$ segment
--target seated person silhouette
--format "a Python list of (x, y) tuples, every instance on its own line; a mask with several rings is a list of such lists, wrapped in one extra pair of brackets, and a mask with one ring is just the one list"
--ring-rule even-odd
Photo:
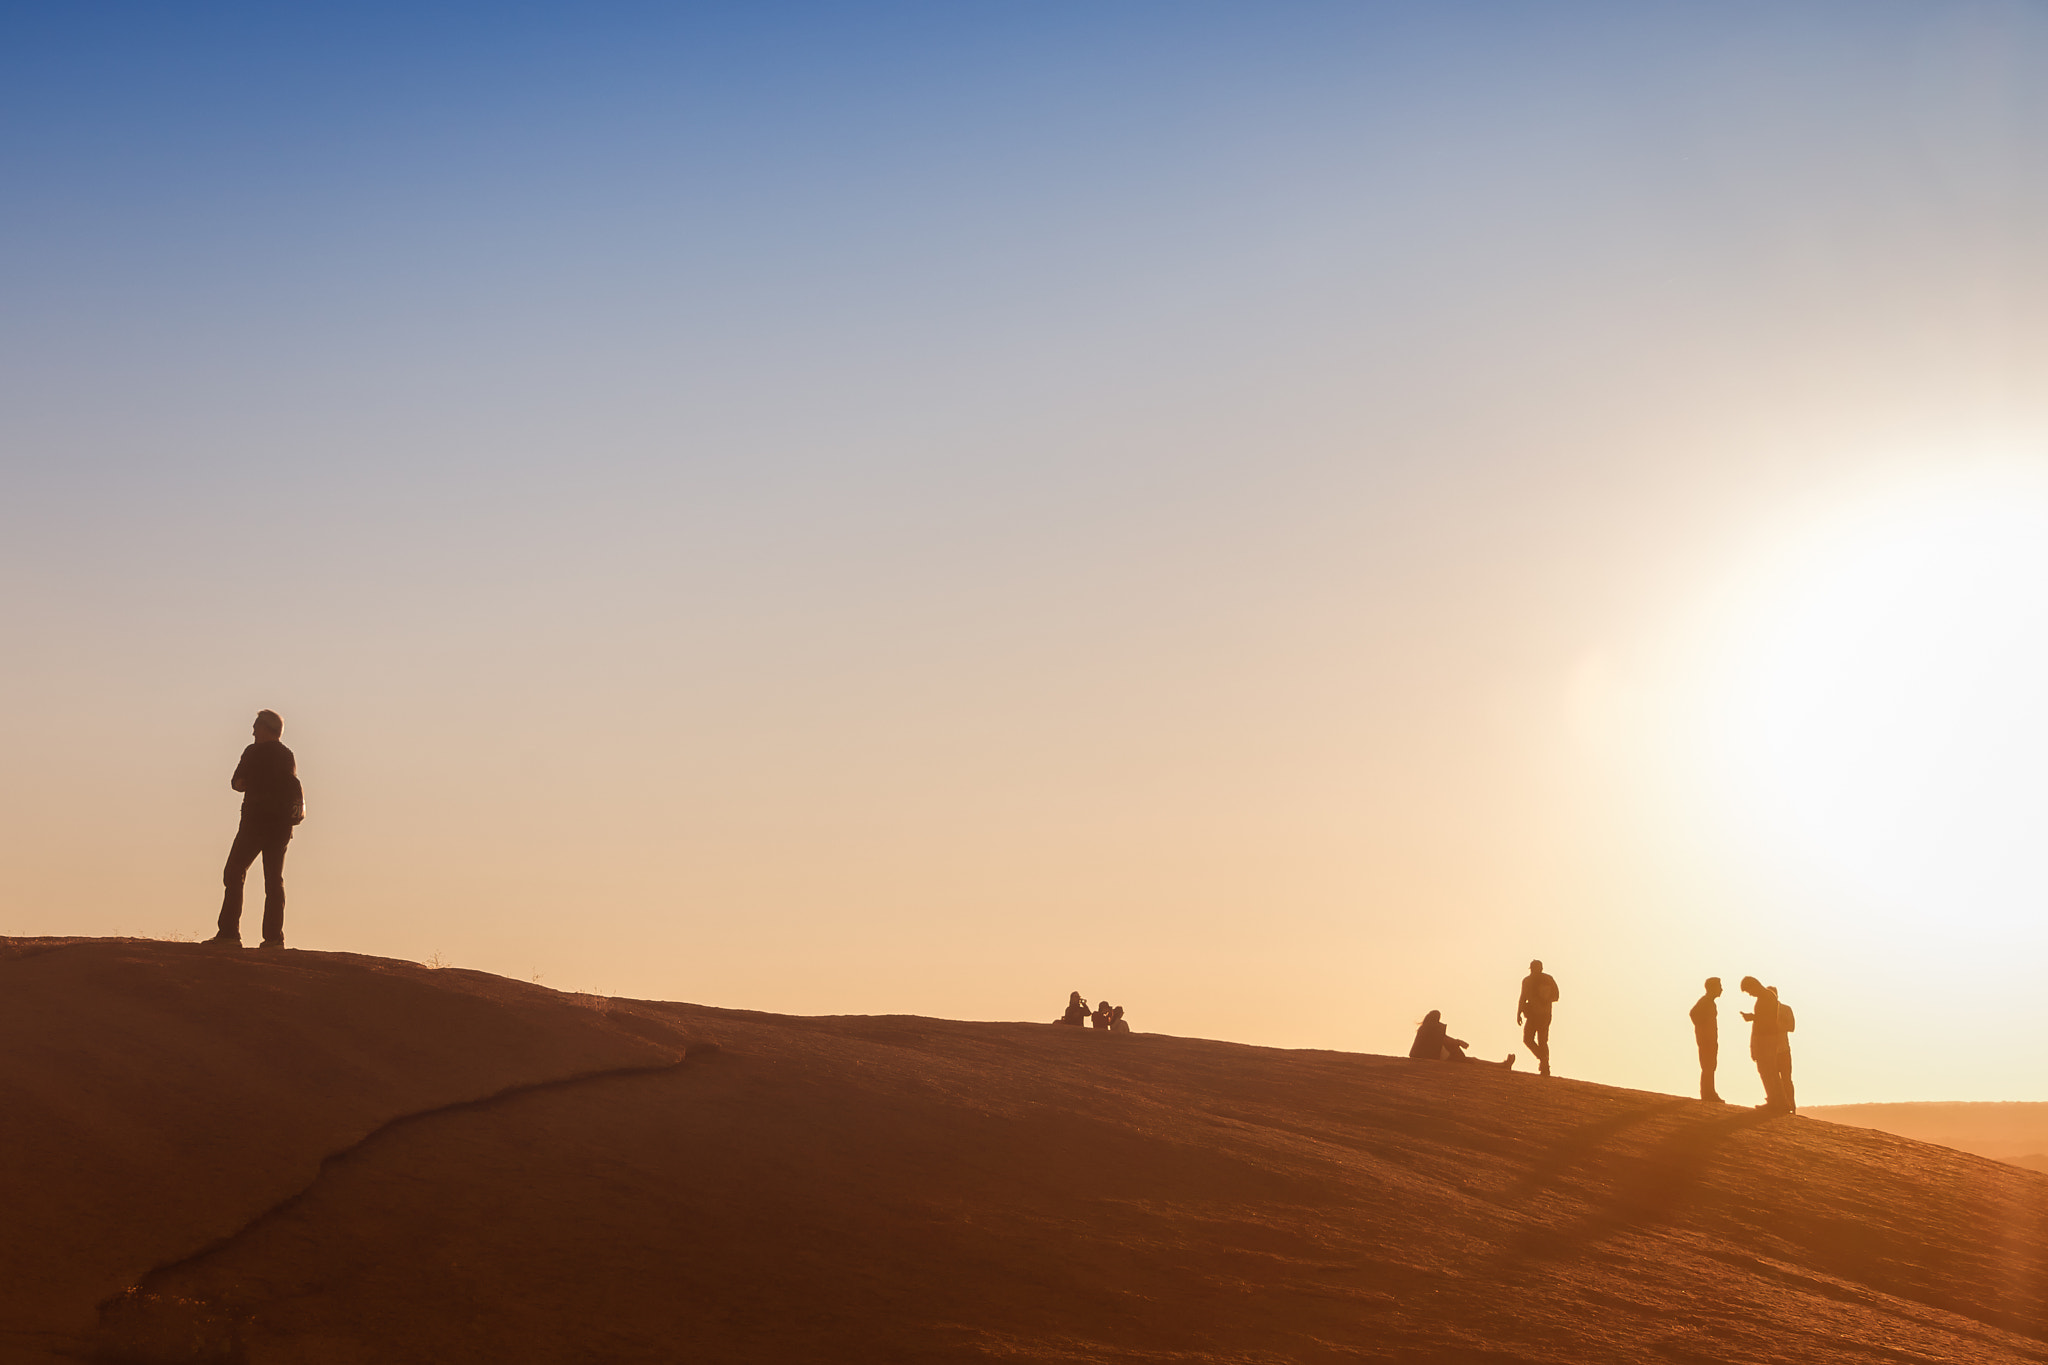
[(1089, 1007), (1078, 991), (1070, 993), (1070, 1000), (1061, 1018), (1055, 1021), (1058, 1024), (1079, 1027), (1090, 1017)]
[(1109, 1026), (1112, 1032), (1129, 1033), (1130, 1029), (1124, 1018), (1124, 1007), (1118, 1006), (1113, 1009)]
[(1091, 1026), (1096, 1029), (1107, 1031), (1110, 1027), (1112, 1019), (1112, 1007), (1106, 999), (1099, 1003), (1096, 1009), (1090, 1018)]
[[(1410, 1059), (1471, 1062), (1477, 1060), (1466, 1055), (1467, 1042), (1450, 1037), (1439, 1011), (1433, 1009), (1421, 1021), (1409, 1054)], [(1500, 1065), (1511, 1070), (1516, 1056), (1511, 1054)]]

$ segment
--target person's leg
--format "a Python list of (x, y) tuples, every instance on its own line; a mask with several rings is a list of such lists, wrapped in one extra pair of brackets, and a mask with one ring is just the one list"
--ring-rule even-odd
[(1776, 1066), (1774, 1058), (1767, 1056), (1756, 1059), (1756, 1064), (1765, 1094), (1765, 1104), (1759, 1108), (1773, 1107), (1778, 1103)]
[(245, 826), (239, 829), (231, 847), (223, 872), (224, 896), (217, 927), (219, 936), (238, 938), (246, 873), (263, 848), (259, 832)]
[(1526, 1046), (1539, 1063), (1539, 1074), (1548, 1075), (1550, 1056), (1548, 1041), (1550, 1017), (1546, 1014), (1526, 1016), (1524, 1028), (1524, 1040)]
[(1700, 1098), (1710, 1102), (1719, 1102), (1715, 1081), (1718, 1058), (1718, 1041), (1699, 1040), (1698, 1047), (1701, 1071)]
[(1786, 1112), (1796, 1112), (1796, 1102), (1792, 1074), (1792, 1057), (1789, 1048), (1777, 1056), (1777, 1071), (1779, 1086), (1779, 1102)]
[(265, 894), (263, 924), (263, 942), (275, 944), (282, 944), (285, 897), (282, 868), (292, 831), (289, 825), (271, 833), (265, 838), (262, 849)]

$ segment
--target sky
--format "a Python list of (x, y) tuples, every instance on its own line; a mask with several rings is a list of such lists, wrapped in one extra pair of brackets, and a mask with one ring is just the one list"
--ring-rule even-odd
[(1432, 1007), (1482, 1056), (1520, 1051), (1514, 997), (1531, 957), (1557, 977), (1559, 1074), (1680, 1094), (1696, 1085), (1688, 1011), (1707, 974), (1725, 977), (1723, 1094), (1753, 1103), (1735, 982), (1754, 973), (1794, 1005), (1801, 1101), (2048, 1100), (2048, 926), (2048, 82), (2048, 15), (2024, 4), (1163, 4), (431, 4), (0, 7), (0, 934), (206, 937), (238, 801), (226, 783), (257, 707), (282, 712), (310, 804), (287, 861), (291, 944), (475, 968), (577, 991), (778, 1011), (1051, 1020), (1071, 990), (1124, 1005), (1136, 1030), (1397, 1054)]

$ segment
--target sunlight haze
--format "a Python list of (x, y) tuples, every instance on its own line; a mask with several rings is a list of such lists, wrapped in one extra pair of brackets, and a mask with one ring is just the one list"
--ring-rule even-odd
[(1134, 1029), (1284, 1046), (1400, 1054), (1430, 1008), (1489, 1058), (1520, 1050), (1516, 985), (1534, 957), (1559, 981), (1558, 1074), (1688, 1095), (1698, 1081), (1687, 1008), (1720, 975), (1724, 1095), (1755, 1102), (1734, 983), (1754, 973), (1795, 1006), (1802, 1101), (2047, 1100), (2048, 444), (2048, 13), (2027, 6), (765, 5), (105, 7), (0, 16), (0, 632), (0, 933), (206, 937), (238, 801), (227, 782), (258, 707), (281, 712), (310, 803), (289, 857), (292, 946), (453, 963), (570, 990), (772, 1011), (1052, 1020), (1071, 991), (1125, 1005)]

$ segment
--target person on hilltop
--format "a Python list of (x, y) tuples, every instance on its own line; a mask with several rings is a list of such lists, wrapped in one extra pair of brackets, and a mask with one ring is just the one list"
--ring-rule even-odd
[(1061, 1018), (1055, 1021), (1057, 1024), (1081, 1027), (1090, 1017), (1089, 1007), (1078, 991), (1070, 993), (1070, 1000)]
[(1111, 1004), (1105, 999), (1099, 1002), (1095, 1011), (1090, 1017), (1090, 1023), (1092, 1028), (1106, 1031), (1110, 1028), (1113, 1016)]
[(1791, 1083), (1791, 1061), (1788, 1035), (1791, 1030), (1790, 1010), (1779, 1001), (1775, 988), (1763, 986), (1754, 976), (1745, 976), (1740, 984), (1743, 992), (1754, 997), (1753, 1009), (1740, 1017), (1752, 1023), (1751, 1055), (1757, 1066), (1765, 1093), (1765, 1102), (1755, 1107), (1766, 1112), (1790, 1114), (1796, 1112)]
[(1558, 986), (1553, 978), (1543, 971), (1543, 963), (1539, 960), (1531, 960), (1529, 975), (1523, 979), (1516, 1018), (1523, 1027), (1524, 1042), (1539, 1062), (1539, 1075), (1551, 1075), (1549, 1037), (1553, 1006), (1559, 997)]
[[(1466, 1055), (1467, 1042), (1450, 1037), (1446, 1025), (1442, 1022), (1440, 1011), (1430, 1010), (1420, 1023), (1409, 1053), (1410, 1059), (1470, 1062), (1479, 1060)], [(1516, 1059), (1514, 1053), (1498, 1064), (1511, 1070)]]
[(1704, 983), (1704, 993), (1691, 1009), (1689, 1016), (1694, 1029), (1701, 1073), (1700, 1099), (1715, 1104), (1725, 1103), (1716, 1091), (1715, 1078), (1718, 1060), (1718, 1008), (1716, 1002), (1723, 993), (1722, 980), (1717, 977), (1708, 977)]
[(281, 743), (282, 722), (278, 714), (267, 709), (258, 712), (252, 727), (253, 742), (245, 749), (229, 783), (232, 789), (243, 794), (239, 829), (231, 846), (223, 874), (224, 896), (215, 937), (206, 942), (215, 945), (241, 947), (240, 927), (247, 870), (260, 855), (263, 864), (264, 902), (261, 948), (282, 950), (285, 901), (283, 862), (295, 826), (304, 819), (304, 796), (292, 752)]
[(1124, 1007), (1118, 1006), (1113, 1009), (1109, 1026), (1112, 1032), (1127, 1033), (1131, 1031), (1124, 1018)]
[(1776, 986), (1766, 986), (1766, 994), (1776, 1010), (1776, 1030), (1778, 1034), (1778, 1047), (1774, 1057), (1774, 1068), (1778, 1085), (1779, 1111), (1788, 1115), (1797, 1114), (1792, 1071), (1792, 1058), (1789, 1035), (1795, 1030), (1796, 1022), (1793, 1010), (1780, 999)]

